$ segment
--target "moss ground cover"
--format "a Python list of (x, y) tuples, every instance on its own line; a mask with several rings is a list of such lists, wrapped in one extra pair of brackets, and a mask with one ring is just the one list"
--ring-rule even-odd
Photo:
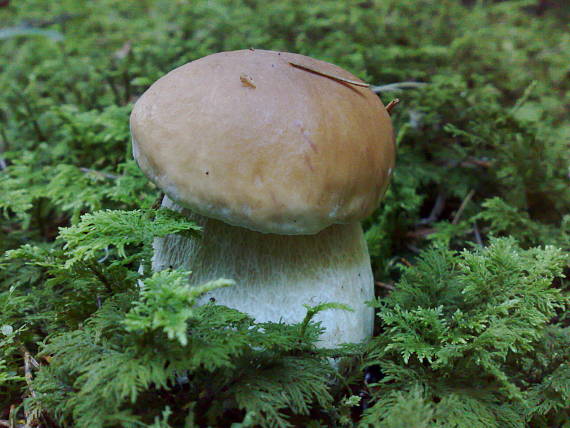
[[(190, 1), (142, 0), (58, 1), (25, 0), (0, 3), (0, 392), (0, 425), (57, 427), (308, 426), (451, 427), (570, 427), (570, 327), (567, 275), (570, 243), (570, 67), (569, 11), (565, 0), (451, 1), (406, 0), (320, 1), (202, 0)], [(151, 239), (171, 233), (200, 234), (195, 225), (171, 212), (155, 209), (156, 189), (144, 178), (130, 155), (128, 119), (134, 101), (152, 82), (172, 68), (214, 52), (252, 47), (292, 51), (336, 63), (376, 86), (415, 81), (410, 87), (386, 86), (379, 94), (385, 104), (397, 97), (402, 101), (393, 111), (398, 143), (398, 165), (385, 201), (364, 224), (377, 286), (375, 338), (368, 344), (321, 351), (314, 346), (321, 328), (310, 319), (318, 310), (341, 310), (325, 306), (310, 309), (301, 325), (261, 324), (236, 311), (216, 305), (194, 306), (195, 299), (208, 288), (232, 285), (219, 281), (191, 291), (185, 287), (186, 272), (150, 273)], [(329, 366), (330, 356), (344, 357), (338, 371)]]

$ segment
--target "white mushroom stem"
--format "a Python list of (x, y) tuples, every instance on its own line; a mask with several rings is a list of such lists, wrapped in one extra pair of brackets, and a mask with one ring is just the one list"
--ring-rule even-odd
[(259, 233), (191, 213), (165, 197), (162, 206), (186, 214), (203, 228), (202, 238), (189, 238), (178, 235), (171, 235), (154, 240), (153, 270), (157, 271), (169, 268), (182, 268), (192, 270), (191, 284), (195, 285), (222, 277), (234, 279), (237, 284), (231, 287), (215, 290), (202, 298), (202, 303), (214, 298), (217, 303), (245, 312), (260, 322), (270, 321), (274, 322), (297, 323), (303, 320), (307, 310), (302, 304), (314, 305), (324, 302), (340, 302), (348, 305), (355, 311), (329, 310), (319, 313), (315, 318), (326, 330), (319, 343), (321, 347), (332, 347), (349, 342), (361, 342), (371, 337), (373, 326), (373, 309), (364, 303), (373, 299), (373, 279), (367, 247), (360, 224), (334, 225), (314, 235), (280, 235)]

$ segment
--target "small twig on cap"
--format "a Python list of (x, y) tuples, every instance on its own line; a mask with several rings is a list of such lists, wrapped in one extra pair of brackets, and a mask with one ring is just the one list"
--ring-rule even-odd
[(342, 82), (353, 85), (363, 87), (369, 88), (370, 84), (353, 80), (342, 78), (342, 77), (323, 72), (300, 64), (289, 61), (289, 64), (295, 67), (326, 77)]
[(391, 110), (400, 102), (400, 99), (396, 98), (394, 100), (390, 101), (390, 102), (386, 107), (387, 112), (390, 114), (391, 114)]
[(243, 86), (249, 87), (255, 89), (256, 87), (256, 86), (253, 81), (252, 77), (246, 74), (242, 74), (241, 76), (240, 74), (240, 81), (242, 82)]
[(453, 225), (456, 225), (459, 221), (462, 214), (465, 208), (474, 195), (476, 190), (472, 189), (467, 195), (462, 202), (460, 206), (454, 216), (452, 222)]

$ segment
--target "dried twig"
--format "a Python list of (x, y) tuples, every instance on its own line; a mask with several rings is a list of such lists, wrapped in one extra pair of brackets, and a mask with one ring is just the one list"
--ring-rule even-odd
[(452, 224), (456, 225), (459, 221), (462, 214), (465, 208), (474, 195), (475, 194), (475, 190), (471, 190), (464, 199), (461, 204), (454, 216), (452, 222)]
[(17, 414), (16, 407), (13, 403), (10, 407), (9, 416), (9, 424), (10, 428), (14, 428), (18, 425), (16, 424)]
[(36, 370), (37, 370), (40, 368), (40, 364), (39, 363), (29, 352), (30, 351), (26, 351), (27, 353), (27, 357), (29, 361), (30, 367)]
[(407, 243), (406, 246), (407, 250), (408, 249), (415, 254), (420, 254), (421, 252), (421, 250), (416, 246), (410, 243)]
[(371, 90), (376, 93), (385, 92), (396, 91), (404, 89), (419, 88), (429, 84), (424, 82), (406, 81), (408, 82), (401, 82), (383, 85), (375, 86), (371, 86)]
[[(31, 383), (33, 378), (32, 373), (32, 368), (39, 368), (39, 363), (33, 358), (28, 350), (22, 345), (20, 349), (24, 359), (24, 365), (25, 379), (31, 390)], [(34, 394), (32, 390), (32, 396), (35, 396), (35, 392)]]
[(295, 67), (326, 77), (345, 83), (357, 86), (364, 87), (370, 87), (370, 85), (364, 82), (357, 81), (343, 78), (339, 76), (334, 75), (317, 70), (304, 65), (303, 65), (289, 61), (289, 64)]
[(458, 167), (469, 168), (474, 168), (478, 167), (487, 169), (492, 167), (492, 161), (484, 159), (470, 158), (465, 159), (467, 160), (459, 160), (455, 159), (441, 160), (435, 161), (436, 164), (444, 166), (448, 168), (454, 168)]
[(437, 220), (443, 211), (445, 207), (446, 197), (444, 193), (440, 192), (437, 196), (436, 200), (428, 217), (419, 220), (417, 224), (422, 225), (430, 224)]
[(474, 167), (490, 168), (492, 165), (490, 161), (473, 158), (462, 162), (460, 164), (461, 167), (471, 167), (476, 166)]
[(387, 112), (388, 112), (390, 115), (392, 110), (400, 101), (400, 99), (396, 98), (389, 102), (389, 103), (386, 107)]
[(389, 291), (393, 291), (395, 288), (392, 284), (386, 283), (380, 281), (376, 281), (375, 284), (378, 287), (383, 288)]
[(24, 425), (16, 423), (16, 408), (15, 404), (10, 406), (9, 420), (0, 420), (0, 427), (15, 428), (28, 428)]
[(429, 235), (433, 234), (436, 231), (435, 228), (425, 227), (424, 228), (420, 228), (408, 231), (405, 236), (412, 239), (417, 239), (421, 238), (422, 239)]
[[(36, 397), (36, 394), (32, 386), (33, 375), (32, 374), (32, 368), (38, 369), (40, 365), (25, 347), (24, 345), (20, 345), (20, 351), (22, 352), (24, 360), (24, 367), (25, 379), (28, 386), (29, 393), (31, 397)], [(24, 413), (26, 418), (26, 422), (25, 426), (26, 428), (34, 426), (36, 421), (38, 420), (38, 415), (36, 411), (28, 412), (24, 406)]]

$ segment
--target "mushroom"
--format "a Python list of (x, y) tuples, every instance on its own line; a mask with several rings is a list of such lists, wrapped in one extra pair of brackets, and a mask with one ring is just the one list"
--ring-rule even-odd
[(236, 286), (212, 291), (203, 298), (248, 313), (258, 321), (297, 323), (305, 317), (304, 304), (339, 302), (349, 305), (354, 311), (323, 311), (316, 318), (326, 330), (318, 346), (332, 347), (344, 342), (362, 342), (373, 334), (373, 309), (364, 303), (374, 298), (372, 270), (360, 222), (374, 211), (386, 190), (395, 162), (395, 143), (390, 117), (379, 98), (359, 79), (335, 65), (297, 54), (259, 50), (242, 50), (214, 54), (181, 66), (156, 81), (137, 101), (130, 120), (134, 155), (141, 169), (165, 194), (162, 206), (185, 214), (204, 228), (201, 239), (172, 235), (154, 240), (153, 269), (184, 268), (191, 270), (191, 284), (198, 284), (221, 277), (236, 279)]

